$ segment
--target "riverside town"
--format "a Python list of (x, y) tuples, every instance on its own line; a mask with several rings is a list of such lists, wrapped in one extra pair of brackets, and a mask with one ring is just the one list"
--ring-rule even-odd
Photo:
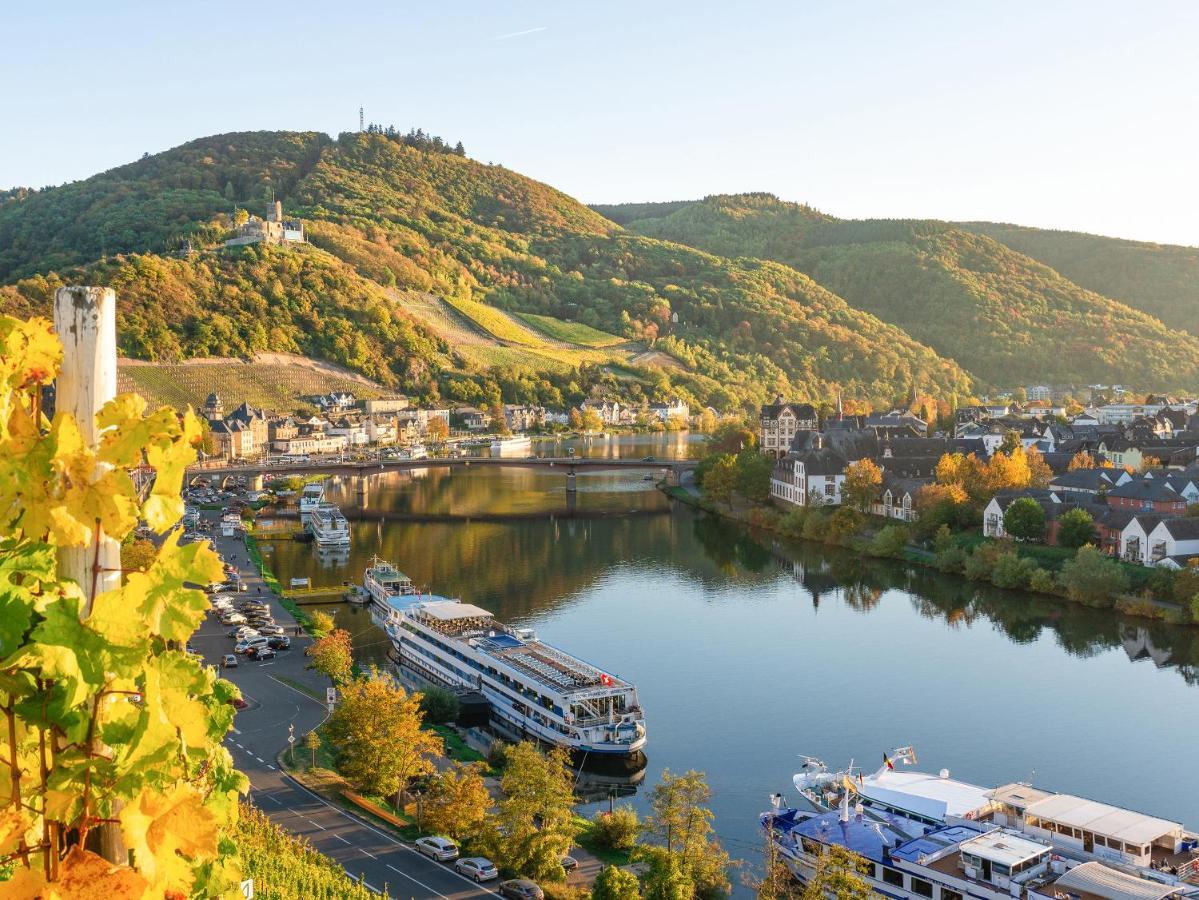
[(312, 16), (256, 7), (143, 8), (66, 6), (0, 10), (10, 47), (0, 63), (12, 100), (0, 139), (0, 833), (0, 900), (732, 900), (1199, 900), (1199, 241), (1191, 87), (1199, 77), (1199, 13), (1189, 5), (787, 4), (620, 7), (498, 3), (455, 10), (358, 0)]

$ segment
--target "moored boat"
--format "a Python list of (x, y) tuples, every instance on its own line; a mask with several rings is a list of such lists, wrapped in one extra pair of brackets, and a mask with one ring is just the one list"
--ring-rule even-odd
[(524, 435), (492, 440), (490, 444), (490, 451), (492, 456), (506, 457), (515, 456), (527, 456), (531, 451), (532, 447), (531, 440)]
[(338, 508), (334, 504), (320, 503), (311, 513), (308, 520), (307, 527), (318, 547), (348, 547), (350, 543), (349, 525)]

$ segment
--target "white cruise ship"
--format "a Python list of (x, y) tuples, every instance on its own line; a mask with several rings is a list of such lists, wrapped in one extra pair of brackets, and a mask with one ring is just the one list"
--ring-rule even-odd
[(390, 599), (395, 597), (416, 595), (416, 590), (410, 578), (399, 570), (396, 566), (375, 556), (364, 573), (363, 586), (373, 604), (385, 610)]
[(530, 454), (532, 447), (531, 440), (526, 436), (516, 436), (512, 437), (491, 440), (490, 450), (492, 457), (503, 457), (526, 456)]
[(319, 506), (325, 502), (325, 491), (323, 483), (312, 483), (304, 486), (301, 492), (299, 500), (299, 511), (302, 518), (314, 512)]
[[(991, 789), (952, 779), (944, 768), (937, 775), (899, 768), (916, 763), (911, 746), (884, 754), (884, 764), (871, 775), (851, 770), (831, 773), (821, 761), (808, 758), (794, 785), (816, 811), (781, 810), (781, 796), (775, 796), (776, 812), (761, 817), (776, 833), (776, 844), (802, 879), (811, 869), (810, 841), (840, 843), (842, 831), (854, 851), (881, 864), (874, 869), (887, 896), (951, 899), (990, 895), (974, 883), (962, 887), (961, 878), (989, 883), (1008, 897), (1098, 897), (1107, 900), (1159, 900), (1174, 896), (1199, 899), (1199, 838), (1178, 823), (1084, 798), (1050, 792), (1018, 782)], [(920, 845), (917, 839), (935, 836), (988, 849), (989, 855), (961, 846), (959, 852)], [(930, 872), (915, 873), (911, 865), (927, 866), (946, 858)], [(1005, 848), (1024, 854), (1017, 859), (994, 855)], [(906, 857), (896, 851), (905, 846), (921, 850)], [(844, 820), (851, 801), (856, 809), (848, 825)], [(940, 884), (939, 894), (928, 892), (928, 881)], [(887, 866), (911, 870), (909, 875), (888, 871)]]
[(321, 503), (314, 508), (309, 517), (307, 527), (311, 533), (316, 544), (320, 547), (348, 547), (350, 543), (349, 527), (346, 519), (335, 505), (327, 503)]
[(645, 725), (635, 686), (538, 640), (532, 629), (510, 627), (497, 622), (489, 611), (467, 603), (433, 596), (422, 597), (381, 591), (382, 597), (372, 590), (372, 619), (388, 633), (401, 663), (428, 681), (454, 688), (461, 687), (480, 691), (490, 703), (492, 717), (509, 730), (585, 755), (633, 758), (646, 744)]

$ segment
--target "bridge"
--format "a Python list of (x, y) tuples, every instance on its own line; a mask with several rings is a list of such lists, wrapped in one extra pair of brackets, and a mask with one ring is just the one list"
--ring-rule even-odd
[(687, 459), (630, 459), (570, 456), (566, 457), (497, 458), (481, 457), (433, 457), (416, 460), (363, 460), (347, 461), (335, 458), (283, 463), (276, 460), (246, 461), (209, 465), (200, 464), (187, 469), (188, 484), (195, 484), (199, 478), (218, 479), (224, 487), (232, 478), (244, 477), (253, 490), (262, 490), (266, 478), (284, 478), (294, 475), (322, 474), (354, 477), (360, 493), (365, 493), (367, 480), (370, 476), (388, 472), (435, 468), (501, 468), (546, 469), (561, 471), (566, 477), (566, 491), (574, 492), (578, 471), (604, 471), (637, 470), (648, 472), (664, 472), (668, 483), (678, 485), (686, 474), (694, 470), (698, 461)]

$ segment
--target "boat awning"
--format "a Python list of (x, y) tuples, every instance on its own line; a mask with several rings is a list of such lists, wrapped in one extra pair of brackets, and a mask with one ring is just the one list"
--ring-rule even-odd
[(945, 801), (879, 787), (872, 785), (862, 785), (857, 792), (869, 800), (895, 810), (912, 814), (936, 822), (942, 822), (946, 819), (947, 805)]
[(453, 621), (462, 619), (481, 618), (490, 618), (493, 614), (489, 611), (471, 604), (458, 602), (451, 600), (444, 600), (421, 603), (420, 608), (423, 613), (434, 619), (441, 621)]
[(1149, 844), (1164, 836), (1180, 834), (1182, 829), (1180, 824), (1156, 818), (1132, 811), (1065, 794), (1056, 794), (1031, 804), (1026, 808), (1026, 815), (1081, 829), (1130, 844), (1139, 845)]
[(1023, 783), (1013, 783), (999, 787), (989, 793), (990, 798), (996, 802), (1022, 810), (1026, 809), (1030, 805), (1053, 795), (1049, 792), (1041, 790)]
[[(955, 817), (965, 817), (967, 813), (979, 814), (991, 805), (988, 788), (929, 773), (883, 770), (865, 778), (860, 790), (865, 796), (941, 821), (947, 815)], [(882, 798), (881, 790), (910, 799), (896, 800), (896, 804)], [(916, 806), (923, 801), (933, 803), (939, 806)], [(925, 810), (941, 810), (934, 816)]]
[(1162, 900), (1180, 891), (1182, 884), (1168, 885), (1126, 874), (1098, 862), (1087, 862), (1073, 868), (1057, 879), (1053, 887), (1086, 893), (1110, 900)]

